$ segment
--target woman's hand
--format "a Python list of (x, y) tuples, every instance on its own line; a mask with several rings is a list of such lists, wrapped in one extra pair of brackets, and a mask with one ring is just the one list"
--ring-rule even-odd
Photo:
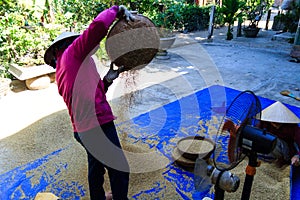
[(135, 18), (129, 10), (128, 12), (128, 10), (124, 5), (120, 5), (119, 8), (119, 10), (117, 14), (117, 18), (122, 19), (120, 18), (124, 18), (128, 21), (134, 21), (135, 19)]
[(104, 77), (108, 83), (112, 83), (114, 79), (115, 80), (117, 77), (118, 79), (119, 74), (124, 71), (124, 66), (117, 67), (119, 68), (115, 70), (114, 67), (114, 63), (111, 63), (110, 66), (110, 68), (106, 75)]
[(294, 155), (291, 159), (291, 164), (295, 166), (299, 166), (300, 164), (299, 155)]

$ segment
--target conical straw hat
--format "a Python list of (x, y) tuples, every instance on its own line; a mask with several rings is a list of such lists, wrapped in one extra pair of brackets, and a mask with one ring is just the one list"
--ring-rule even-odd
[(290, 110), (284, 105), (281, 102), (277, 101), (266, 108), (262, 111), (261, 116), (261, 120), (264, 121), (274, 122), (281, 123), (300, 123), (300, 119)]
[[(44, 60), (46, 64), (51, 65), (52, 58), (53, 60), (54, 58), (54, 49), (58, 44), (64, 40), (69, 39), (69, 38), (74, 40), (80, 35), (79, 33), (69, 32), (63, 32), (54, 40), (45, 52), (44, 56)], [(56, 66), (51, 66), (54, 67)]]

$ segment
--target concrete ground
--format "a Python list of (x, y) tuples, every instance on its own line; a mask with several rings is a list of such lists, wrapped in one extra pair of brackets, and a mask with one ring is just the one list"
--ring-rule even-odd
[[(169, 51), (170, 59), (166, 60), (155, 59), (146, 67), (134, 74), (134, 78), (122, 75), (111, 87), (107, 95), (115, 114), (119, 117), (116, 122), (123, 121), (183, 97), (212, 85), (222, 85), (239, 90), (252, 90), (257, 95), (299, 107), (300, 102), (280, 94), (281, 90), (288, 90), (300, 97), (300, 63), (289, 62), (290, 58), (289, 54), (293, 45), (281, 38), (273, 39), (276, 32), (269, 30), (261, 30), (257, 38), (236, 37), (230, 41), (225, 40), (226, 28), (215, 29), (212, 40), (206, 40), (207, 31), (185, 34), (178, 34), (175, 44)], [(64, 179), (71, 183), (75, 183), (80, 180), (86, 184), (86, 161), (85, 153), (79, 144), (74, 141), (69, 117), (63, 101), (57, 92), (57, 87), (54, 82), (48, 89), (35, 91), (27, 90), (16, 93), (12, 92), (0, 99), (0, 174), (1, 181), (9, 181), (8, 174), (12, 174), (16, 180), (20, 171), (28, 173), (32, 170), (38, 170), (34, 173), (59, 174), (52, 171), (59, 170), (64, 171), (60, 175), (48, 177), (55, 181)], [(38, 167), (28, 170), (27, 166), (32, 166), (37, 160), (40, 164), (46, 155), (54, 157), (41, 168)], [(124, 101), (128, 101), (128, 93), (133, 91), (134, 93), (130, 108), (124, 107)], [(124, 88), (125, 82), (128, 78), (135, 83), (129, 88)], [(20, 188), (19, 193), (26, 197), (26, 189)], [(7, 183), (0, 183), (0, 189), (6, 188)], [(214, 101), (218, 106), (224, 102)], [(100, 66), (100, 70), (106, 71), (104, 67)], [(34, 178), (30, 181), (41, 181)], [(59, 154), (60, 149), (66, 150)]]

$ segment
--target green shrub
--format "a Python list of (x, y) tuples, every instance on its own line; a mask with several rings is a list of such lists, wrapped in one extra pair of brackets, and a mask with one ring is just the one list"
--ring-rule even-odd
[(283, 31), (288, 32), (295, 33), (297, 30), (300, 13), (300, 0), (299, 3), (293, 3), (292, 6), (294, 9), (286, 13), (281, 13), (274, 17), (274, 23), (282, 23), (284, 27), (283, 26)]
[[(50, 5), (48, 0), (45, 1), (45, 7), (41, 8), (24, 6), (18, 4), (12, 0), (0, 1), (0, 68), (1, 66), (0, 75), (10, 76), (7, 72), (8, 67), (13, 63), (24, 67), (34, 65), (44, 64), (43, 56), (45, 51), (51, 43), (62, 31), (67, 30), (78, 32), (82, 32), (91, 21), (103, 10), (111, 6), (111, 1), (107, 0), (52, 0)], [(201, 30), (208, 27), (209, 13), (209, 7), (202, 8), (195, 5), (191, 1), (177, 0), (119, 0), (114, 3), (126, 5), (128, 8), (137, 9), (139, 13), (143, 14), (153, 20), (156, 26), (179, 31), (192, 31)], [(103, 41), (97, 54), (100, 59), (107, 60), (107, 57)], [(54, 13), (51, 16), (50, 9)]]
[(208, 27), (209, 21), (209, 17), (210, 7), (200, 7), (196, 5), (184, 3), (184, 1), (178, 1), (172, 0), (174, 1), (169, 1), (169, 4), (164, 2), (162, 11), (160, 11), (158, 6), (154, 7), (157, 8), (149, 12), (149, 11), (144, 14), (148, 16), (157, 25), (155, 26), (161, 27), (172, 30), (183, 31), (188, 32), (193, 31), (202, 30)]
[(45, 50), (54, 39), (56, 37), (58, 30), (57, 28), (46, 28), (40, 25), (40, 19), (37, 19), (33, 14), (34, 10), (25, 10), (17, 5), (6, 12), (1, 12), (0, 19), (0, 30), (1, 34), (0, 39), (0, 65), (2, 69), (0, 72), (0, 76), (9, 77), (11, 76), (8, 72), (9, 65), (13, 63), (22, 66), (27, 66), (44, 64), (43, 58)]
[(183, 15), (182, 13), (183, 19), (183, 26), (185, 31), (194, 31), (206, 29), (209, 25), (210, 11), (210, 6), (202, 7), (201, 7), (194, 5), (186, 5), (183, 9)]
[(219, 11), (223, 16), (224, 22), (227, 23), (228, 27), (227, 33), (226, 40), (230, 40), (233, 39), (233, 33), (232, 35), (233, 30), (232, 27), (234, 23), (235, 20), (242, 16), (242, 9), (243, 9), (245, 5), (244, 1), (240, 0), (223, 0), (223, 3)]
[(222, 26), (224, 26), (226, 22), (225, 23), (225, 18), (222, 12), (221, 13), (221, 8), (220, 6), (216, 6), (215, 16), (215, 20), (214, 21), (215, 25)]
[(54, 10), (56, 23), (61, 24), (68, 28), (72, 31), (76, 31), (79, 32), (83, 30), (100, 12), (109, 7), (107, 4), (103, 3), (99, 0), (98, 1), (92, 0), (54, 0), (51, 5)]
[(53, 29), (54, 30), (44, 28), (44, 27), (37, 25), (28, 26), (24, 26), (24, 19), (22, 14), (18, 12), (11, 13), (7, 13), (0, 18), (0, 29), (1, 33), (0, 42), (0, 51), (1, 65), (6, 66), (11, 63), (15, 63), (24, 66), (43, 64), (43, 57), (45, 49), (54, 38), (56, 34), (57, 30)]

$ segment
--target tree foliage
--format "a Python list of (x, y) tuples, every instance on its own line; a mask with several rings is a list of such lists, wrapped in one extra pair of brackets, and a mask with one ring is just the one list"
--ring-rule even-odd
[(7, 0), (1, 0), (0, 5), (0, 66), (7, 68), (13, 63), (22, 66), (27, 66), (44, 64), (43, 57), (44, 53), (47, 48), (60, 32), (68, 30), (78, 32), (82, 32), (91, 21), (103, 10), (113, 5), (125, 5), (131, 10), (136, 10), (140, 13), (150, 18), (158, 27), (162, 27), (173, 30), (182, 31), (192, 31), (204, 29), (208, 26), (209, 12), (209, 7), (200, 7), (196, 5), (186, 3), (189, 1), (179, 0), (118, 0), (114, 1), (108, 0), (43, 0), (43, 2), (33, 0), (29, 1), (22, 0), (22, 3), (17, 3), (21, 1)]
[(58, 31), (57, 28), (44, 28), (37, 17), (33, 15), (34, 9), (30, 10), (26, 9), (21, 6), (17, 4), (7, 2), (8, 9), (4, 11), (1, 8), (0, 23), (0, 66), (5, 69), (0, 75), (3, 76), (8, 76), (7, 70), (11, 63), (17, 64), (23, 66), (35, 65), (44, 64), (43, 57), (45, 50), (56, 36)]

